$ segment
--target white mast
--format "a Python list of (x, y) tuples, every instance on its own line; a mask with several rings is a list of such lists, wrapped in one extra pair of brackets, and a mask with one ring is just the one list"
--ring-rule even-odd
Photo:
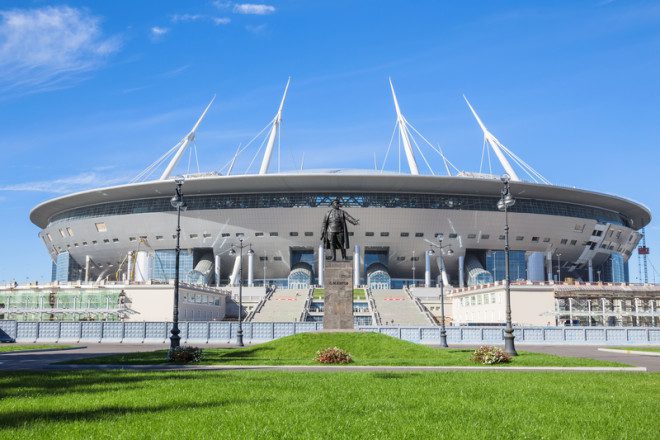
[(512, 181), (520, 181), (520, 180), (510, 163), (504, 155), (500, 147), (501, 143), (485, 126), (464, 94), (463, 96), (471, 111), (483, 132), (485, 138), (493, 150), (504, 169), (510, 177)]
[(411, 175), (419, 175), (418, 169), (411, 144), (406, 120), (401, 113), (391, 78), (389, 80), (391, 88), (392, 94), (397, 115), (397, 124), (399, 125), (399, 129)]
[(274, 145), (281, 121), (283, 107), (286, 97), (291, 78), (289, 76), (284, 92), (278, 111), (273, 120), (271, 129), (259, 174), (262, 175), (267, 173)]
[(159, 180), (164, 180), (168, 179), (172, 171), (177, 164), (183, 154), (187, 148), (190, 142), (194, 140), (196, 131), (215, 99), (215, 94), (212, 99), (205, 109), (200, 117), (192, 129), (182, 140), (179, 148), (174, 156), (161, 176)]

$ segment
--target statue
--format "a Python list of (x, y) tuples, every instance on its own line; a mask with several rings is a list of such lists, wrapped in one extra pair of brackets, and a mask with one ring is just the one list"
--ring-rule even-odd
[(324, 244), (324, 249), (332, 249), (332, 261), (336, 261), (336, 250), (340, 248), (342, 259), (346, 260), (346, 249), (349, 248), (349, 235), (347, 227), (347, 222), (357, 226), (359, 221), (351, 216), (345, 211), (339, 208), (341, 207), (339, 198), (335, 198), (331, 203), (332, 209), (327, 212), (324, 218), (321, 235), (321, 239)]

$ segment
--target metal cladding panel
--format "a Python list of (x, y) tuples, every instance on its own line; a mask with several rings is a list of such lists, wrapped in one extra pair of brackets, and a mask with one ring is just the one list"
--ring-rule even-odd
[(101, 341), (102, 335), (102, 322), (82, 322), (81, 333), (81, 337), (80, 341), (97, 342)]
[(145, 333), (145, 342), (164, 342), (168, 337), (168, 328), (166, 323), (162, 322), (146, 322)]
[(402, 328), (401, 331), (401, 339), (413, 342), (417, 342), (421, 341), (421, 335), (420, 337), (421, 329), (419, 328)]
[(381, 328), (380, 331), (380, 333), (385, 334), (392, 337), (398, 338), (400, 329), (392, 328)]
[(60, 323), (58, 322), (39, 322), (38, 331), (38, 336), (37, 340), (40, 342), (49, 341), (57, 341), (59, 337)]
[(644, 343), (648, 341), (648, 337), (647, 330), (645, 329), (628, 329), (627, 331), (628, 341), (634, 343)]
[(600, 329), (589, 329), (585, 330), (586, 338), (587, 341), (605, 341), (606, 339), (606, 329), (602, 329), (598, 328)]
[(440, 329), (438, 328), (422, 328), (421, 333), (421, 339), (424, 341), (439, 341), (440, 339)]
[(462, 328), (461, 331), (462, 340), (465, 341), (476, 341), (478, 342), (482, 340), (482, 333), (480, 328)]
[(0, 342), (9, 342), (16, 339), (17, 333), (17, 321), (11, 320), (0, 320)]
[(209, 331), (209, 322), (188, 322), (188, 333), (187, 342), (194, 342), (205, 343), (208, 341)]
[(230, 322), (209, 322), (209, 342), (226, 342), (230, 340)]
[[(366, 191), (371, 192), (406, 192), (454, 194), (458, 195), (473, 194), (500, 196), (501, 181), (494, 179), (483, 179), (462, 177), (388, 174), (376, 174), (362, 170), (355, 171), (285, 174), (219, 176), (187, 179), (184, 189), (187, 195), (256, 193), (285, 191), (292, 192), (317, 191), (334, 192)], [(130, 184), (107, 188), (101, 188), (64, 196), (44, 202), (34, 208), (30, 214), (31, 221), (43, 229), (51, 216), (64, 210), (106, 202), (161, 197), (172, 192), (172, 180), (164, 180)], [(644, 206), (617, 196), (572, 188), (524, 182), (512, 182), (511, 189), (513, 196), (596, 206), (622, 213), (634, 220), (636, 229), (650, 223), (650, 211)]]
[(649, 335), (649, 342), (660, 342), (660, 329), (648, 329)]
[(141, 342), (145, 339), (145, 335), (146, 323), (140, 322), (125, 322), (124, 325), (124, 335), (123, 342)]
[(484, 341), (494, 342), (495, 343), (503, 341), (503, 328), (484, 328), (482, 331)]
[(123, 322), (103, 322), (103, 342), (120, 342), (123, 338)]
[(559, 328), (546, 328), (544, 332), (545, 332), (545, 340), (548, 341), (556, 341), (558, 342), (563, 341), (564, 336), (563, 335), (563, 329)]
[[(178, 326), (180, 331), (179, 336), (181, 341), (183, 341), (187, 340), (188, 336), (188, 327), (186, 322), (180, 322)], [(169, 341), (171, 336), (172, 336), (171, 331), (173, 328), (173, 323), (170, 322), (167, 324), (167, 328), (165, 338), (168, 342)]]
[(68, 341), (77, 342), (81, 337), (82, 322), (62, 322), (61, 324), (59, 341), (64, 342)]
[(607, 341), (609, 341), (626, 342), (627, 340), (626, 330), (624, 329), (611, 329), (607, 328), (606, 331)]
[[(461, 329), (457, 327), (448, 327), (446, 328), (447, 334), (447, 341), (453, 343), (457, 343), (461, 341)], [(440, 336), (439, 331), (437, 337), (439, 341)]]
[(261, 322), (253, 322), (252, 325), (253, 339), (258, 340), (269, 340), (273, 339), (274, 332), (273, 327), (273, 323)]
[(28, 340), (31, 341), (36, 341), (38, 336), (39, 324), (38, 322), (18, 322), (17, 326), (16, 335), (16, 339), (20, 341)]
[[(312, 322), (299, 322), (294, 324), (296, 334), (298, 333), (313, 332), (317, 330), (317, 328), (316, 323)], [(252, 323), (254, 327), (254, 325), (256, 323)]]
[(277, 338), (294, 334), (294, 323), (275, 323), (274, 330), (274, 334), (275, 338)]
[(584, 342), (585, 340), (585, 334), (583, 329), (582, 329), (565, 328), (564, 330), (566, 343), (567, 342)]
[(543, 340), (543, 329), (537, 328), (531, 328), (529, 329), (523, 329), (522, 332), (522, 339), (526, 342), (530, 342), (537, 341), (542, 342)]

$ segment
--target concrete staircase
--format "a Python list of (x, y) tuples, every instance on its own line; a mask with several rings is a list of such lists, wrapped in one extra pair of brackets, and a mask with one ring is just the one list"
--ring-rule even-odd
[(380, 315), (382, 325), (389, 325), (393, 323), (395, 325), (404, 325), (427, 326), (435, 325), (417, 306), (407, 293), (403, 290), (395, 289), (391, 289), (377, 290), (370, 290), (377, 310)]
[(270, 299), (266, 301), (260, 311), (254, 315), (250, 322), (292, 322), (299, 321), (305, 305), (309, 291), (305, 289), (277, 289)]

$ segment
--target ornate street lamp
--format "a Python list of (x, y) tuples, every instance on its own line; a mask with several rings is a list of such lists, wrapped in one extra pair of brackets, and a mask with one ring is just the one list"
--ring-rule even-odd
[(184, 180), (183, 176), (175, 178), (176, 187), (175, 194), (171, 200), (171, 204), (177, 211), (176, 245), (175, 252), (175, 274), (174, 293), (173, 316), (173, 327), (171, 331), (170, 344), (170, 351), (180, 346), (180, 331), (178, 326), (179, 304), (179, 281), (180, 259), (180, 234), (181, 230), (180, 223), (181, 212), (186, 210), (187, 206), (183, 198), (182, 187)]
[[(243, 274), (243, 260), (242, 262), (243, 249), (249, 245), (243, 245), (243, 240), (244, 239), (240, 238), (238, 247), (240, 252), (239, 256), (240, 260), (239, 273), (239, 313), (238, 322), (237, 341), (237, 345), (241, 347), (244, 346), (243, 339), (242, 321), (243, 317), (242, 308), (242, 296)], [(236, 250), (233, 244), (229, 253), (230, 255), (235, 256), (236, 254)], [(254, 254), (250, 243), (248, 252), (249, 256)]]
[[(439, 249), (442, 267), (439, 279), (440, 294), (441, 306), (441, 320), (440, 343), (441, 347), (448, 347), (447, 340), (447, 336), (445, 322), (444, 291), (444, 283), (442, 273), (445, 269), (444, 253), (446, 248), (446, 255), (451, 255), (455, 252), (451, 249), (451, 245), (442, 245), (442, 236), (439, 239), (439, 244), (430, 243), (431, 246)], [(427, 252), (431, 255), (435, 254), (435, 250), (431, 249)]]
[(501, 190), (501, 197), (497, 204), (498, 209), (504, 212), (505, 216), (505, 278), (506, 324), (504, 332), (505, 352), (513, 357), (518, 355), (515, 349), (513, 329), (511, 319), (510, 281), (509, 252), (509, 235), (508, 212), (508, 208), (515, 204), (515, 200), (512, 196), (510, 190), (510, 175), (504, 174), (501, 178), (503, 186)]

